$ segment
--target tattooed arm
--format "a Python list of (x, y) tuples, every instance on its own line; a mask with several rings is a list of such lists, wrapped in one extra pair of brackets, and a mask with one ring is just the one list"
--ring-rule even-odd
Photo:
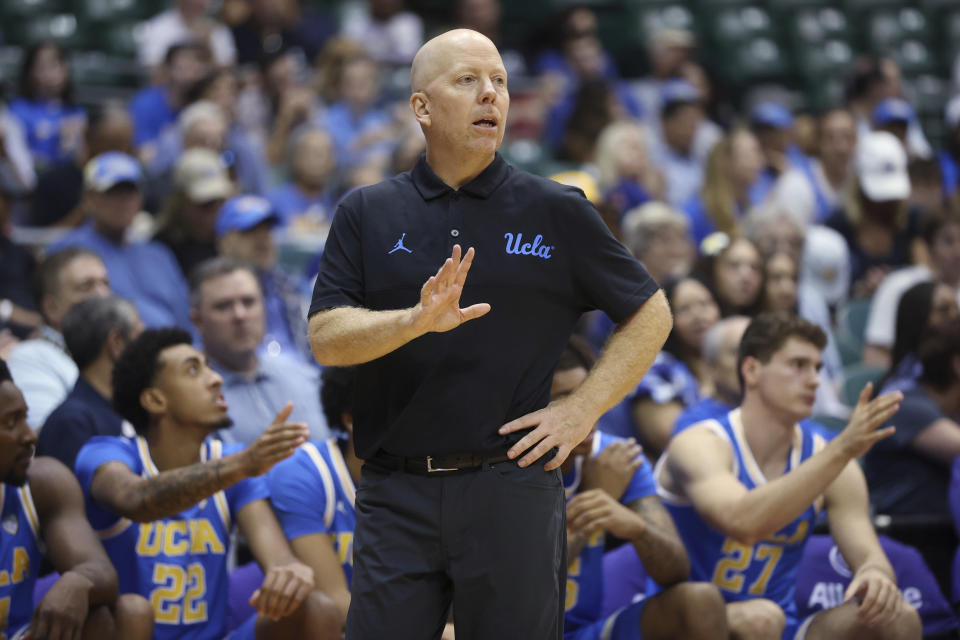
[(153, 477), (142, 477), (134, 474), (126, 464), (118, 461), (105, 462), (94, 473), (90, 486), (91, 495), (97, 503), (116, 514), (137, 522), (148, 522), (172, 516), (221, 491), (234, 485), (244, 478), (261, 475), (278, 462), (290, 456), (310, 435), (305, 424), (285, 422), (293, 407), (289, 403), (277, 416), (274, 421), (258, 439), (243, 451), (218, 459), (164, 471)]
[(651, 495), (630, 502), (627, 506), (644, 522), (643, 532), (630, 539), (648, 574), (660, 585), (667, 586), (687, 580), (690, 572), (689, 559), (672, 519), (657, 496)]

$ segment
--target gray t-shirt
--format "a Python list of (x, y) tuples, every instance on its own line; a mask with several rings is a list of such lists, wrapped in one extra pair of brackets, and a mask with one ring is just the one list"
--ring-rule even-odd
[(886, 424), (896, 424), (896, 434), (876, 444), (866, 456), (865, 471), (870, 491), (871, 501), (879, 513), (904, 515), (911, 514), (948, 514), (947, 494), (950, 477), (950, 467), (946, 464), (923, 455), (911, 446), (913, 441), (922, 431), (946, 415), (920, 385), (906, 391), (898, 413)]

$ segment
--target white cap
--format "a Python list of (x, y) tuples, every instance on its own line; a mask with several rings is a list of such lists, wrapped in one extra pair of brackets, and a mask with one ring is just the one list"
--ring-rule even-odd
[(849, 248), (843, 236), (833, 229), (820, 225), (812, 225), (806, 228), (800, 281), (818, 290), (829, 305), (834, 306), (847, 299), (850, 287), (851, 271)]
[(911, 188), (907, 167), (907, 154), (900, 140), (890, 133), (883, 131), (872, 131), (861, 137), (856, 150), (854, 162), (859, 183), (865, 195), (874, 202), (883, 202), (906, 199), (910, 196)]

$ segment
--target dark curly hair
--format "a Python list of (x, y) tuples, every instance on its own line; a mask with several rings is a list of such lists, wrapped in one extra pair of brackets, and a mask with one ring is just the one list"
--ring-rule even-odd
[(159, 367), (159, 354), (167, 348), (181, 344), (192, 345), (192, 339), (189, 333), (179, 328), (147, 329), (125, 348), (113, 369), (113, 406), (120, 415), (131, 423), (139, 434), (145, 433), (149, 423), (149, 414), (141, 404), (140, 399), (142, 392), (153, 384)]
[(782, 348), (789, 338), (796, 337), (813, 345), (821, 351), (825, 348), (827, 341), (826, 335), (819, 326), (787, 311), (761, 313), (752, 320), (746, 329), (739, 345), (737, 368), (741, 389), (746, 389), (742, 372), (743, 363), (747, 357), (753, 357), (763, 363), (768, 363), (773, 355)]
[(353, 415), (356, 389), (357, 367), (326, 367), (321, 374), (322, 385), (320, 393), (322, 408), (328, 425), (332, 430), (347, 431), (342, 418), (343, 412)]

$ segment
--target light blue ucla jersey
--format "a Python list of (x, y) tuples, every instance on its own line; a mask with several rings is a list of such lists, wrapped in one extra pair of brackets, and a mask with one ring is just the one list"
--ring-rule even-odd
[(308, 442), (298, 448), (294, 455), (273, 467), (267, 476), (272, 505), (286, 536), (290, 540), (312, 534), (324, 534), (329, 535), (344, 571), (348, 587), (352, 580), (353, 558), (353, 535), (356, 524), (355, 501), (355, 487), (335, 438), (322, 441)]
[[(790, 618), (796, 615), (794, 592), (797, 573), (805, 545), (822, 504), (822, 497), (809, 507), (797, 518), (772, 536), (751, 546), (744, 545), (710, 527), (688, 501), (665, 490), (661, 483), (658, 487), (660, 495), (675, 523), (690, 557), (692, 581), (709, 581), (714, 583), (728, 602), (764, 598), (775, 601)], [(767, 483), (746, 441), (739, 407), (719, 418), (698, 423), (697, 428), (707, 428), (731, 445), (734, 455), (734, 475), (749, 490)], [(807, 425), (795, 425), (793, 445), (784, 472), (795, 470), (803, 461), (825, 448), (826, 440)]]
[(0, 483), (0, 563), (0, 640), (11, 640), (19, 635), (32, 618), (34, 607), (33, 597), (34, 585), (41, 566), (43, 546), (39, 536), (39, 521), (28, 484), (20, 488)]
[[(603, 562), (605, 533), (601, 531), (593, 534), (578, 557), (568, 564), (565, 606), (565, 636), (572, 635), (583, 626), (593, 623), (601, 618), (603, 605)], [(628, 486), (620, 498), (621, 504), (627, 504), (644, 497), (656, 494), (656, 486), (651, 467), (645, 458), (643, 463), (635, 472)], [(567, 501), (571, 499), (579, 492), (584, 456), (576, 456), (572, 470), (564, 476), (563, 480)], [(590, 457), (595, 457), (604, 449), (621, 438), (598, 431), (594, 435)]]
[[(237, 512), (252, 501), (269, 498), (266, 483), (262, 478), (248, 478), (171, 517), (149, 523), (138, 524), (108, 512), (90, 497), (90, 487), (95, 471), (106, 462), (121, 462), (137, 475), (152, 477), (159, 473), (151, 458), (146, 441), (141, 437), (134, 438), (99, 436), (91, 439), (80, 451), (76, 463), (76, 472), (86, 497), (87, 515), (118, 572), (120, 593), (137, 593), (148, 599), (155, 613), (155, 640), (180, 639), (195, 640), (221, 638), (226, 634), (229, 591), (227, 565), (230, 535)], [(242, 445), (227, 445), (209, 437), (201, 446), (201, 461), (207, 461), (242, 450)]]

